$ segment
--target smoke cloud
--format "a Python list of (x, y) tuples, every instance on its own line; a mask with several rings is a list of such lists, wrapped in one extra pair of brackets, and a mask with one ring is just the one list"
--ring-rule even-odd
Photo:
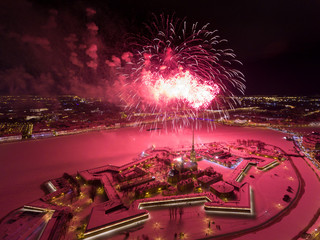
[(86, 54), (91, 58), (94, 60), (98, 58), (97, 51), (98, 49), (96, 44), (93, 44), (86, 50)]
[(120, 58), (116, 57), (117, 56), (112, 56), (112, 60), (111, 61), (107, 60), (104, 62), (110, 67), (119, 67), (121, 66), (121, 62)]
[(126, 31), (122, 21), (104, 6), (103, 12), (99, 7), (84, 6), (85, 4), (75, 1), (65, 6), (50, 7), (35, 1), (19, 0), (14, 1), (2, 0), (0, 4), (0, 43), (1, 47), (0, 62), (0, 95), (21, 95), (25, 94), (52, 95), (72, 94), (87, 97), (100, 97), (109, 99), (113, 101), (118, 101), (116, 94), (117, 88), (121, 88), (121, 82), (112, 67), (121, 66), (121, 61), (130, 62), (130, 53), (124, 53), (120, 59), (122, 53), (119, 47), (123, 41)]
[(97, 12), (93, 9), (91, 8), (86, 8), (86, 13), (88, 17), (94, 16), (96, 13)]
[(130, 52), (125, 52), (121, 57), (121, 59), (125, 61), (127, 63), (131, 63), (131, 59), (133, 56), (134, 55)]
[(24, 35), (21, 37), (21, 41), (24, 43), (28, 43), (37, 47), (38, 46), (39, 46), (46, 50), (51, 51), (50, 43), (49, 40), (43, 37), (32, 36), (28, 35)]
[(92, 31), (95, 35), (99, 29), (97, 25), (93, 22), (91, 22), (87, 24), (87, 26), (88, 30)]

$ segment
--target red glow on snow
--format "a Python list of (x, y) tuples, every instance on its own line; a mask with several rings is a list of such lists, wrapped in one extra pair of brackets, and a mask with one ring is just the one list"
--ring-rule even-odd
[(219, 88), (217, 84), (214, 84), (210, 82), (201, 82), (198, 78), (194, 76), (188, 71), (184, 71), (183, 72), (181, 68), (178, 73), (172, 76), (166, 77), (166, 78), (159, 74), (151, 73), (153, 72), (147, 71), (143, 72), (142, 77), (143, 84), (146, 86), (152, 100), (159, 104), (167, 104), (178, 100), (186, 103), (193, 108), (196, 109), (208, 107), (212, 101), (219, 92)]

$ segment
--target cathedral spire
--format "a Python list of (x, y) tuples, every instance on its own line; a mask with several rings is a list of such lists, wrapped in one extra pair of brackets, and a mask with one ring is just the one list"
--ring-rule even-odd
[(192, 128), (193, 133), (192, 136), (192, 148), (190, 154), (190, 160), (194, 162), (196, 161), (196, 155), (194, 147), (194, 125)]
[(194, 127), (191, 129), (193, 129), (192, 142), (192, 153), (194, 150)]

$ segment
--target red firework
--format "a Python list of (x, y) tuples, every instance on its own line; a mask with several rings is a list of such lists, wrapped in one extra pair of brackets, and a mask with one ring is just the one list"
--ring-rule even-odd
[(142, 82), (146, 90), (147, 95), (150, 99), (149, 100), (161, 106), (166, 106), (171, 105), (176, 101), (181, 101), (196, 110), (208, 107), (212, 101), (219, 92), (219, 88), (217, 84), (213, 84), (208, 82), (201, 82), (198, 78), (194, 76), (188, 71), (184, 71), (181, 69), (178, 73), (165, 77), (158, 73), (152, 73), (151, 71), (147, 71), (143, 72), (142, 77)]
[[(165, 17), (161, 14), (160, 19), (154, 16), (154, 20), (151, 24), (147, 26), (148, 33), (144, 36), (134, 37), (130, 39), (131, 53), (130, 64), (130, 72), (126, 74), (127, 80), (125, 89), (122, 93), (122, 97), (125, 101), (129, 109), (136, 112), (142, 112), (146, 110), (141, 106), (150, 106), (153, 112), (160, 113), (162, 120), (167, 120), (166, 116), (173, 115), (177, 118), (176, 112), (180, 112), (184, 110), (186, 114), (179, 114), (178, 120), (183, 117), (195, 118), (200, 110), (213, 106), (213, 102), (218, 94), (224, 98), (233, 96), (232, 90), (236, 89), (243, 93), (245, 88), (243, 74), (232, 66), (233, 63), (240, 63), (231, 49), (223, 49), (219, 47), (226, 41), (218, 36), (215, 31), (208, 31), (208, 24), (198, 28), (197, 23), (193, 24), (191, 29), (187, 29), (187, 23), (169, 16)], [(231, 106), (232, 104), (228, 101), (224, 101)]]

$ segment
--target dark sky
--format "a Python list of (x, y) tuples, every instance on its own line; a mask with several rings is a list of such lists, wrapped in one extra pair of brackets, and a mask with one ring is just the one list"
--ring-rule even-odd
[(186, 18), (187, 22), (210, 23), (210, 30), (218, 29), (219, 35), (229, 41), (228, 46), (234, 50), (243, 65), (240, 69), (245, 75), (247, 88), (246, 94), (312, 95), (319, 94), (316, 84), (319, 79), (318, 75), (320, 46), (320, 2), (316, 0), (270, 0), (266, 1), (246, 0), (241, 1), (215, 0), (182, 1), (178, 0), (165, 1), (151, 0), (84, 1), (68, 0), (58, 0), (36, 1), (19, 0), (13, 1), (1, 0), (0, 8), (0, 94), (66, 94), (66, 93), (95, 95), (104, 94), (104, 85), (113, 73), (110, 69), (100, 66), (107, 60), (111, 60), (112, 56), (121, 53), (126, 34), (132, 32), (137, 33), (142, 30), (143, 22), (148, 22), (152, 12), (157, 13), (175, 14), (179, 18)]

